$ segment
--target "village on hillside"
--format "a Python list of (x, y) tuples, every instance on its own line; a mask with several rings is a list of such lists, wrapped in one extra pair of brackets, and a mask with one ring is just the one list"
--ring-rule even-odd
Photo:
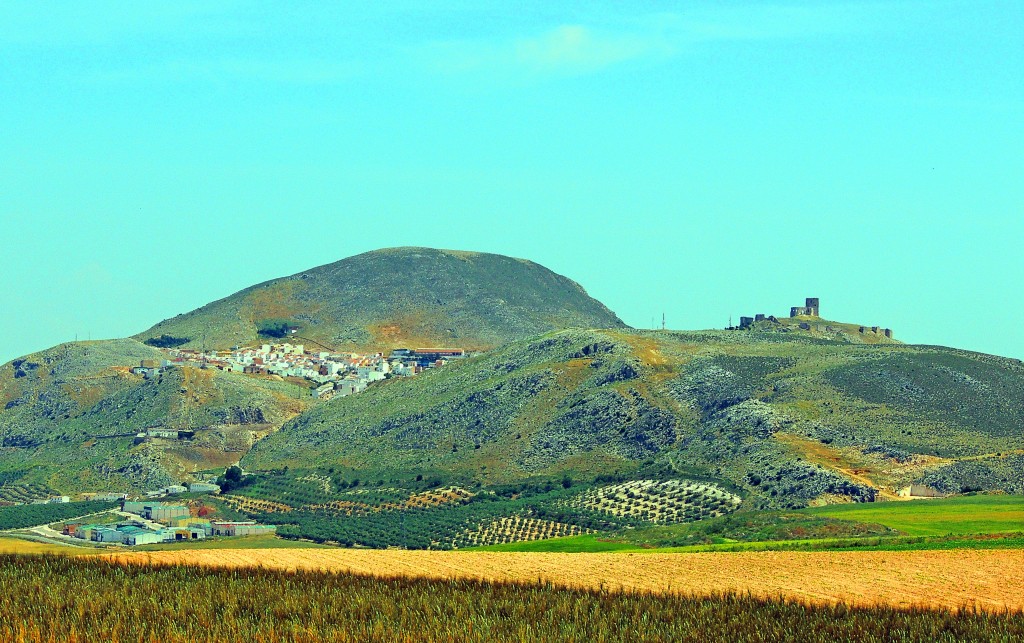
[(168, 357), (163, 360), (143, 360), (130, 371), (152, 379), (168, 368), (185, 365), (255, 375), (273, 375), (306, 379), (316, 385), (311, 394), (319, 399), (350, 395), (364, 390), (372, 383), (392, 377), (412, 377), (428, 369), (437, 368), (451, 361), (467, 357), (466, 350), (458, 348), (400, 348), (392, 350), (387, 356), (381, 352), (369, 354), (307, 351), (302, 344), (283, 343), (279, 344), (263, 344), (258, 347), (238, 347), (225, 351), (204, 351), (171, 348), (161, 349)]

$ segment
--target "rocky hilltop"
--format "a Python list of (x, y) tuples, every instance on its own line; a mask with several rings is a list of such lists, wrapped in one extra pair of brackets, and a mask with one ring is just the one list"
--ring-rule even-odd
[(565, 327), (620, 328), (625, 326), (618, 317), (575, 282), (533, 262), (494, 254), (409, 247), (373, 251), (260, 284), (165, 321), (134, 337), (140, 341), (193, 348), (206, 347), (227, 348), (291, 334), (336, 350), (381, 350), (401, 346), (456, 346), (469, 349), (489, 349), (506, 342)]

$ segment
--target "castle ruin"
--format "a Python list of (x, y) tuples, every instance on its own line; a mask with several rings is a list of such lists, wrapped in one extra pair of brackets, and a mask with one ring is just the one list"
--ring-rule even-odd
[[(816, 297), (809, 297), (805, 299), (805, 305), (790, 307), (790, 318), (803, 317), (814, 317), (820, 320), (800, 321), (797, 327), (801, 330), (810, 330), (823, 331), (827, 333), (834, 333), (840, 331), (839, 327), (834, 328), (829, 325), (823, 325), (820, 319), (820, 300)], [(748, 330), (754, 328), (755, 324), (762, 322), (780, 323), (776, 317), (759, 313), (753, 316), (740, 316), (738, 326), (729, 325), (726, 330)], [(873, 334), (883, 336), (888, 339), (894, 338), (892, 329), (875, 326), (869, 327), (859, 326), (859, 333), (863, 335)]]
[(819, 317), (819, 298), (806, 298), (804, 306), (797, 306), (791, 307), (790, 317), (807, 316)]

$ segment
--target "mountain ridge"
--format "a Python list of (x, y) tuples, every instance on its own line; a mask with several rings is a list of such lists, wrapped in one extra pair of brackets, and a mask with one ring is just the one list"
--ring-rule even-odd
[(947, 492), (978, 485), (1020, 492), (1020, 482), (1006, 477), (1017, 466), (1018, 424), (1023, 421), (1024, 368), (1010, 360), (949, 349), (889, 343), (859, 344), (798, 335), (711, 331), (576, 330), (569, 329), (510, 344), (482, 356), (412, 380), (390, 382), (357, 397), (338, 399), (318, 406), (286, 423), (281, 430), (256, 444), (242, 463), (258, 469), (333, 465), (371, 471), (392, 468), (454, 471), (487, 485), (540, 475), (595, 475), (610, 469), (634, 469), (649, 458), (681, 466), (735, 486), (767, 506), (791, 507), (838, 496), (863, 500), (895, 495), (898, 488), (913, 483), (931, 484)]
[[(129, 339), (66, 344), (0, 365), (0, 484), (31, 484), (69, 491), (140, 491), (183, 480), (208, 479), (238, 461), (258, 482), (229, 501), (242, 508), (274, 506), (301, 487), (286, 515), (259, 518), (282, 522), (293, 536), (339, 539), (346, 528), (354, 542), (392, 545), (394, 506), (462, 498), (429, 520), (471, 522), (484, 515), (503, 520), (514, 515), (558, 532), (644, 523), (636, 514), (607, 518), (608, 503), (653, 507), (670, 495), (673, 520), (698, 520), (740, 507), (785, 509), (823, 503), (893, 499), (907, 485), (924, 485), (941, 493), (987, 490), (1022, 493), (1024, 368), (1018, 360), (941, 347), (908, 345), (858, 325), (809, 316), (755, 320), (744, 328), (698, 331), (632, 330), (575, 282), (527, 260), (481, 253), (406, 247), (376, 251), (252, 286)], [(349, 329), (346, 347), (457, 344), (481, 353), (411, 377), (386, 379), (355, 395), (319, 401), (307, 380), (218, 370), (201, 357), (151, 375), (129, 368), (167, 355), (139, 340), (187, 338), (183, 345), (278, 341), (255, 337), (259, 322), (276, 321), (290, 341), (330, 346)], [(472, 528), (448, 543), (477, 541)], [(359, 513), (359, 527), (335, 520)], [(436, 540), (425, 530), (415, 542), (428, 545)], [(375, 491), (354, 487), (372, 479)]]

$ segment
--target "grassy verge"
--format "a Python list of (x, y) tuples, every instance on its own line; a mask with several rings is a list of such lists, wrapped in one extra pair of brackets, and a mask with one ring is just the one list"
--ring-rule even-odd
[(475, 548), (471, 551), (539, 552), (563, 552), (567, 553), (588, 552), (610, 552), (621, 551), (628, 552), (645, 551), (636, 545), (613, 538), (591, 535), (581, 535), (559, 538), (555, 538), (523, 542), (508, 543)]
[(909, 536), (879, 537), (843, 539), (815, 539), (780, 541), (761, 541), (738, 543), (721, 543), (704, 545), (650, 549), (642, 551), (656, 551), (664, 553), (766, 551), (897, 551), (920, 550), (975, 549), (1024, 548), (1024, 532), (1014, 534), (941, 536), (937, 537)]
[(196, 541), (187, 541), (142, 545), (131, 547), (130, 551), (193, 550), (198, 549), (292, 549), (315, 548), (335, 548), (331, 546), (305, 541), (279, 538), (275, 536), (243, 536), (241, 537), (224, 537), (212, 538)]
[(836, 539), (815, 539), (739, 542), (731, 542), (673, 547), (643, 547), (610, 537), (582, 536), (559, 538), (521, 543), (512, 543), (472, 549), (472, 551), (535, 552), (589, 553), (598, 552), (646, 553), (692, 553), (715, 552), (782, 551), (885, 551), (1024, 548), (1024, 532), (1009, 534), (941, 536), (937, 537), (907, 536)]

